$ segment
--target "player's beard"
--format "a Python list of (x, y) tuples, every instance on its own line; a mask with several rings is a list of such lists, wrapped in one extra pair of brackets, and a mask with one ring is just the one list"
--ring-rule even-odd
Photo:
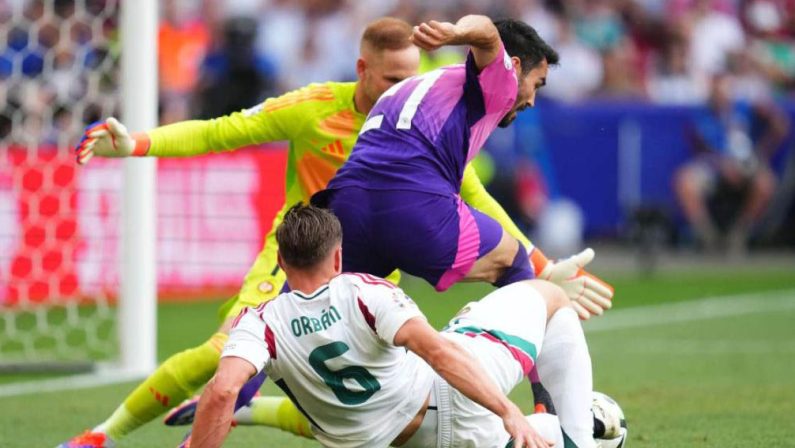
[(517, 112), (512, 110), (502, 118), (502, 120), (498, 123), (498, 127), (502, 128), (506, 128), (507, 127), (515, 120), (517, 116)]
[(525, 101), (517, 101), (517, 105), (520, 104), (524, 104), (520, 107), (516, 107), (507, 113), (497, 125), (501, 128), (505, 128), (509, 126), (516, 118), (518, 114), (523, 111), (528, 107)]

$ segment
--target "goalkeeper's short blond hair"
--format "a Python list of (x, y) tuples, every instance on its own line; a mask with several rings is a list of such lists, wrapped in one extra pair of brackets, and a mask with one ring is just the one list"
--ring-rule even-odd
[(409, 23), (403, 20), (391, 17), (385, 17), (373, 21), (368, 24), (362, 36), (360, 50), (370, 49), (379, 52), (386, 50), (401, 50), (412, 45), (411, 37), (413, 29)]

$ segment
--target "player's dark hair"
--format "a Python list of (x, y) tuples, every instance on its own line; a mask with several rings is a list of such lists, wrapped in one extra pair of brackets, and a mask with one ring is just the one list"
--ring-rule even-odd
[(547, 44), (538, 34), (535, 29), (522, 21), (511, 19), (501, 19), (494, 22), (506, 51), (509, 56), (520, 58), (522, 69), (524, 75), (537, 66), (545, 59), (549, 65), (556, 65), (559, 61), (559, 54)]
[(413, 29), (409, 23), (403, 20), (391, 17), (384, 17), (368, 23), (361, 40), (362, 45), (368, 45), (372, 48), (379, 51), (386, 50), (400, 50), (412, 46), (411, 37)]
[(313, 206), (299, 203), (289, 209), (276, 231), (276, 240), (278, 244), (278, 250), (284, 263), (294, 268), (305, 269), (314, 267), (327, 257), (336, 244), (342, 242), (342, 229), (339, 220), (328, 210)]

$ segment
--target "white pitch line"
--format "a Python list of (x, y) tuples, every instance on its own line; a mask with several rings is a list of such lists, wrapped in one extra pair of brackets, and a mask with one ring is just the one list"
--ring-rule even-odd
[(775, 291), (736, 295), (712, 297), (675, 303), (669, 303), (631, 308), (622, 310), (607, 311), (604, 316), (594, 318), (584, 323), (584, 328), (587, 333), (592, 333), (693, 321), (712, 319), (759, 313), (768, 313), (776, 311), (795, 310), (795, 290), (779, 290)]
[[(715, 341), (692, 337), (694, 338), (656, 338), (650, 339), (642, 338), (623, 341), (619, 347), (611, 346), (608, 351), (612, 353), (619, 351), (623, 354), (658, 355), (697, 355), (701, 357), (707, 356), (744, 355), (767, 355), (774, 354), (778, 356), (795, 354), (795, 339), (778, 340), (774, 341), (764, 340), (750, 340), (736, 339)], [(595, 354), (592, 348), (591, 355)]]
[(109, 369), (100, 369), (98, 372), (45, 380), (20, 382), (0, 385), (0, 398), (42, 393), (84, 389), (116, 384), (141, 379), (146, 376), (138, 372), (130, 372), (113, 368)]
[[(609, 311), (603, 316), (587, 321), (584, 326), (586, 332), (591, 333), (667, 324), (711, 319), (758, 313), (766, 313), (787, 310), (795, 310), (795, 290), (781, 290), (768, 292), (715, 297), (681, 302), (638, 307), (622, 310)], [(47, 392), (82, 389), (121, 383), (141, 378), (140, 374), (109, 370), (96, 373), (49, 380), (35, 381), (0, 385), (0, 397), (8, 397)]]

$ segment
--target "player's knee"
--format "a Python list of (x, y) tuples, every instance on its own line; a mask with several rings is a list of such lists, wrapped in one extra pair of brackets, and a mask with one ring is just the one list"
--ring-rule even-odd
[(551, 282), (544, 280), (534, 280), (532, 283), (534, 287), (541, 295), (546, 305), (547, 313), (547, 318), (549, 318), (562, 308), (569, 306), (570, 300), (564, 290), (559, 286)]
[(689, 178), (687, 170), (685, 168), (681, 168), (675, 172), (673, 176), (673, 181), (674, 187), (678, 190), (682, 190), (687, 188), (688, 178)]
[(754, 179), (754, 187), (760, 196), (766, 199), (770, 197), (774, 194), (776, 186), (776, 182), (775, 178), (771, 172), (765, 171), (761, 171), (759, 175)]
[(674, 178), (674, 184), (678, 194), (690, 197), (700, 195), (704, 189), (705, 181), (705, 176), (697, 166), (693, 165), (687, 165), (675, 173)]
[(493, 283), (494, 285), (500, 287), (513, 283), (524, 280), (532, 279), (534, 277), (532, 268), (525, 248), (520, 243), (517, 250), (513, 255), (511, 259), (510, 264), (506, 264), (498, 278)]

